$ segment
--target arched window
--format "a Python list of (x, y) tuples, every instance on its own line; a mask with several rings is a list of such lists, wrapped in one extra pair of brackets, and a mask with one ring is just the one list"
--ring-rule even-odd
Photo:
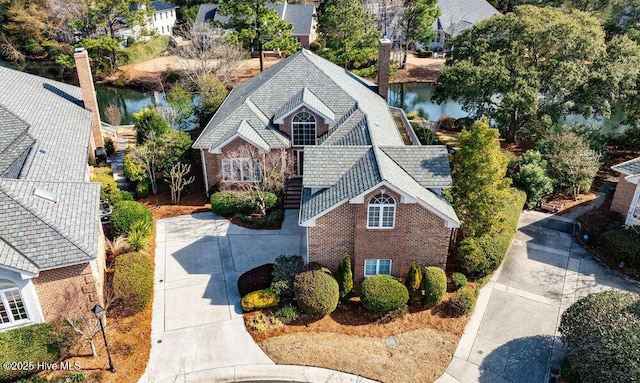
[(0, 327), (15, 325), (28, 320), (28, 315), (19, 290), (16, 284), (9, 280), (5, 279), (0, 279)]
[(292, 120), (292, 134), (293, 146), (316, 145), (316, 121), (315, 116), (307, 111), (303, 110), (295, 115)]
[(384, 229), (394, 228), (395, 218), (396, 203), (393, 197), (387, 194), (382, 193), (375, 196), (369, 201), (368, 208), (368, 220), (367, 227), (370, 228), (386, 228)]

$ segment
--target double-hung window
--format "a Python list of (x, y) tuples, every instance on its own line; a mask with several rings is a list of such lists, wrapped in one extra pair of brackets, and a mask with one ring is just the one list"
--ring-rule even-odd
[(366, 277), (379, 274), (384, 274), (391, 275), (391, 259), (365, 259), (365, 265), (364, 276)]
[(316, 145), (316, 120), (313, 114), (312, 114), (307, 111), (301, 111), (292, 118), (292, 141), (293, 146), (297, 146)]
[(6, 279), (0, 279), (0, 328), (11, 326), (26, 322), (30, 319), (27, 312), (19, 290), (16, 284)]
[(382, 193), (370, 199), (368, 206), (367, 228), (380, 229), (391, 229), (395, 227), (395, 217), (396, 203), (393, 197), (387, 194)]
[(228, 182), (260, 182), (262, 177), (261, 170), (261, 161), (250, 158), (233, 158), (231, 159), (222, 159), (222, 165), (223, 181)]

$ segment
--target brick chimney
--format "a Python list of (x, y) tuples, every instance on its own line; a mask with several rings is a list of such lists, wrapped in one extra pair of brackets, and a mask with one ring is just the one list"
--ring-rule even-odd
[(388, 96), (389, 80), (390, 65), (391, 47), (391, 40), (384, 38), (380, 39), (377, 65), (378, 65), (378, 94), (386, 100)]
[(93, 112), (92, 131), (92, 139), (90, 145), (90, 152), (93, 153), (97, 147), (104, 147), (104, 142), (102, 134), (98, 105), (89, 61), (88, 52), (83, 48), (75, 48), (74, 57), (81, 90), (85, 109)]

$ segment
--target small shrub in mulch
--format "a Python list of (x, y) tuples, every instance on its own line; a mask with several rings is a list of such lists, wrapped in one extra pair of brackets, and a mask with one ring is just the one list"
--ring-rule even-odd
[(270, 287), (272, 280), (272, 274), (274, 265), (271, 262), (252, 269), (242, 274), (239, 278), (237, 283), (240, 296), (244, 296), (251, 292), (265, 289)]
[(151, 300), (153, 293), (153, 264), (149, 255), (143, 253), (135, 252), (121, 255), (116, 258), (113, 279), (113, 288), (116, 298), (125, 303), (124, 305), (126, 314), (133, 314), (142, 311)]
[(466, 276), (463, 274), (458, 272), (454, 272), (451, 277), (453, 290), (456, 291), (463, 287), (467, 285), (468, 282)]
[(279, 304), (280, 298), (277, 294), (270, 289), (264, 289), (249, 293), (242, 298), (241, 303), (242, 311), (247, 312), (258, 310), (265, 308), (276, 306)]
[(273, 267), (271, 289), (275, 291), (280, 297), (293, 297), (293, 288), (294, 278), (299, 269), (304, 265), (304, 261), (300, 255), (283, 255), (278, 256)]
[(111, 234), (114, 238), (120, 235), (128, 236), (134, 224), (139, 221), (144, 221), (148, 225), (144, 226), (150, 230), (145, 234), (150, 235), (153, 228), (153, 222), (151, 214), (145, 206), (135, 201), (120, 201), (113, 206), (113, 210), (111, 216)]
[(298, 319), (300, 315), (298, 308), (289, 304), (281, 308), (274, 313), (275, 317), (285, 324), (288, 324)]
[(362, 304), (367, 310), (380, 313), (384, 313), (399, 310), (406, 305), (409, 299), (409, 294), (407, 289), (402, 283), (398, 281), (390, 275), (375, 275), (365, 279), (361, 285), (361, 300)]
[(296, 274), (293, 287), (295, 296), (299, 307), (307, 314), (312, 315), (324, 316), (329, 314), (336, 309), (339, 299), (339, 287), (337, 282), (328, 269), (321, 267), (313, 267)]
[(351, 259), (349, 254), (346, 252), (337, 270), (335, 275), (340, 289), (340, 300), (346, 300), (352, 297), (353, 293), (353, 277), (351, 265)]
[(430, 307), (436, 306), (441, 303), (446, 293), (447, 281), (446, 275), (443, 269), (439, 267), (429, 266), (431, 267), (425, 267), (423, 274), (423, 278), (425, 290), (424, 303)]
[(475, 305), (477, 298), (476, 293), (466, 288), (464, 288), (459, 290), (451, 297), (447, 303), (447, 310), (451, 315), (456, 316), (462, 316), (467, 314), (471, 312)]
[(410, 267), (405, 280), (405, 285), (408, 290), (411, 302), (418, 302), (422, 297), (422, 287), (423, 275), (422, 270), (419, 265), (415, 262), (413, 262)]

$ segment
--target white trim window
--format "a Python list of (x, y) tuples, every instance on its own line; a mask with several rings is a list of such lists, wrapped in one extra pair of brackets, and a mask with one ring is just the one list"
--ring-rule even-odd
[(379, 274), (383, 274), (390, 275), (391, 271), (392, 259), (365, 259), (364, 276), (367, 277)]
[(316, 145), (316, 120), (313, 114), (305, 110), (303, 110), (295, 115), (292, 120), (292, 142), (293, 146)]
[(29, 317), (23, 300), (17, 285), (11, 281), (6, 279), (0, 279), (0, 328), (18, 325), (29, 321)]
[(260, 182), (262, 179), (261, 168), (261, 164), (259, 160), (255, 160), (251, 158), (233, 158), (231, 159), (225, 159), (221, 160), (222, 168), (223, 181), (228, 182)]
[(395, 226), (395, 219), (396, 203), (393, 197), (387, 194), (382, 193), (375, 196), (369, 201), (368, 206), (367, 228), (374, 229), (393, 229)]

